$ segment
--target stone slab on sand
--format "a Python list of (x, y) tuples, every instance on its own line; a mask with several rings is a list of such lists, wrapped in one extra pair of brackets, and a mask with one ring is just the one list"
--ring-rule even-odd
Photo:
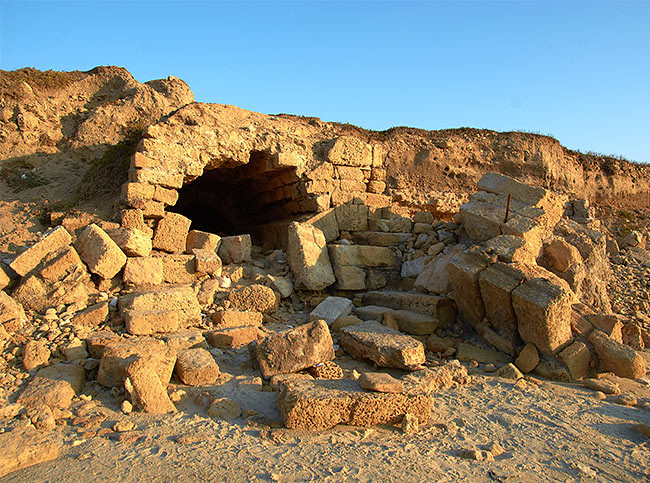
[(59, 449), (62, 443), (62, 439), (60, 434), (56, 432), (42, 432), (37, 430), (32, 427), (22, 427), (6, 433), (0, 434), (0, 468), (0, 477), (21, 469), (34, 465), (56, 459), (59, 455)]

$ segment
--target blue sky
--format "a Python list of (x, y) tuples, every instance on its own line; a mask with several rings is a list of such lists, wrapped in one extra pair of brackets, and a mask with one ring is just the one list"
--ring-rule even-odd
[(378, 130), (404, 125), (432, 130), (465, 126), (503, 131), (525, 130), (551, 134), (569, 148), (624, 156), (635, 161), (650, 162), (650, 1), (522, 1), (516, 2), (360, 1), (227, 2), (215, 1), (50, 1), (40, 2), (0, 0), (0, 69), (10, 70), (26, 66), (47, 70), (87, 70), (99, 65), (123, 65), (141, 82), (173, 75), (186, 80), (198, 101), (231, 104), (260, 112), (308, 115)]

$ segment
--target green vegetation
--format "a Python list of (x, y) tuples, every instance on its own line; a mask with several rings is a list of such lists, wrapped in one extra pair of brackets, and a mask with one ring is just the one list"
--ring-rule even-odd
[(41, 176), (33, 165), (29, 160), (22, 158), (23, 159), (13, 160), (5, 163), (0, 171), (0, 175), (7, 185), (15, 192), (19, 192), (28, 189), (48, 184), (49, 180)]
[(46, 71), (41, 71), (30, 67), (11, 71), (0, 71), (0, 86), (6, 89), (12, 86), (17, 86), (23, 81), (27, 83), (34, 89), (46, 91), (52, 91), (62, 89), (86, 76), (87, 74), (79, 71), (67, 72), (62, 72), (50, 70)]

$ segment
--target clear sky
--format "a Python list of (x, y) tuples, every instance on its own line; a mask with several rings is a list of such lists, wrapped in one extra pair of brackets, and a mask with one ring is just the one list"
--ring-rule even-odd
[(24, 1), (0, 0), (0, 69), (10, 70), (26, 66), (47, 70), (88, 70), (98, 65), (123, 65), (141, 82), (174, 75), (188, 82), (198, 101), (231, 104), (258, 112), (308, 115), (378, 130), (404, 125), (436, 130), (466, 126), (504, 131), (525, 130), (551, 134), (569, 148), (624, 156), (635, 161), (650, 162), (650, 1), (521, 1), (517, 2), (361, 1), (226, 2), (218, 1)]

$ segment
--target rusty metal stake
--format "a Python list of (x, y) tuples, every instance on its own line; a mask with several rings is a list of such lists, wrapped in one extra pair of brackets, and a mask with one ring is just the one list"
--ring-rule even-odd
[(507, 223), (509, 215), (510, 208), (511, 202), (511, 194), (508, 194), (506, 209), (505, 216), (503, 223)]

